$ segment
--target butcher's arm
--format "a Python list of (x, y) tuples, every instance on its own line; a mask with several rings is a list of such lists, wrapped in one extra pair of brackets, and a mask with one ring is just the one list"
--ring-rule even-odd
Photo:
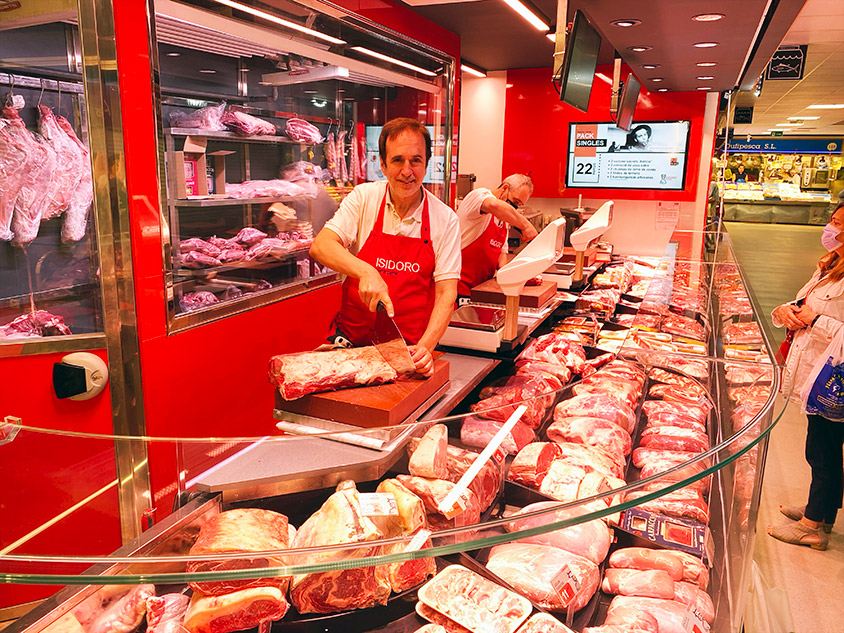
[(457, 295), (457, 279), (447, 279), (435, 282), (435, 297), (434, 306), (426, 329), (416, 346), (411, 349), (412, 357), (418, 373), (428, 375), (433, 372), (433, 361), (432, 352), (445, 332), (451, 317)]
[(513, 208), (506, 202), (498, 199), (493, 196), (488, 196), (481, 205), (481, 210), (486, 213), (490, 213), (500, 220), (518, 228), (522, 233), (523, 238), (528, 242), (537, 236), (537, 231), (524, 215)]
[(374, 267), (353, 255), (347, 250), (339, 236), (329, 228), (323, 228), (317, 235), (308, 253), (323, 265), (348, 276), (359, 280), (359, 292), (362, 302), (374, 312), (380, 300), (384, 303), (390, 316), (394, 316), (394, 308), (389, 296), (387, 286), (382, 277)]

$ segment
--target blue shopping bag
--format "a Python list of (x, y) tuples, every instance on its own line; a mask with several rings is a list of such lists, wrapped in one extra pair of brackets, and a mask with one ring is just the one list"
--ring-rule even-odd
[(833, 421), (844, 421), (844, 362), (836, 363), (833, 357), (829, 356), (819, 371), (812, 385), (806, 400), (805, 409), (807, 413), (816, 414)]

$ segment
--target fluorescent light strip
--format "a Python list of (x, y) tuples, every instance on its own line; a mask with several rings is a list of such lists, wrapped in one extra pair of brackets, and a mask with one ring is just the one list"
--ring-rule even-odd
[(538, 30), (542, 31), (546, 31), (550, 30), (550, 26), (544, 22), (522, 3), (517, 0), (505, 0), (503, 1)]
[(469, 74), (479, 78), (486, 78), (487, 74), (480, 70), (467, 65), (461, 61), (461, 71)]
[(286, 20), (277, 16), (241, 3), (230, 0), (213, 0), (217, 3), (252, 15), (280, 25), (312, 36), (334, 44), (345, 44), (345, 41), (319, 32), (308, 28), (294, 22)]
[(786, 117), (791, 121), (797, 121), (814, 120), (818, 120), (821, 118), (817, 116), (795, 116), (793, 117)]
[(547, 33), (546, 36), (546, 38), (555, 43), (556, 41), (556, 33)]
[(372, 57), (398, 65), (415, 71), (428, 76), (436, 76), (437, 73), (430, 71), (397, 59), (371, 50), (364, 47), (356, 46), (352, 46), (351, 49), (352, 50), (368, 55)]
[(820, 104), (814, 105), (807, 106), (807, 109), (844, 109), (844, 104)]

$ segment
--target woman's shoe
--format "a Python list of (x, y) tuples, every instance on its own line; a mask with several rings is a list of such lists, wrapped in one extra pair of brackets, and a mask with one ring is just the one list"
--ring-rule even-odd
[[(782, 514), (793, 521), (800, 521), (803, 517), (805, 506), (801, 507), (795, 506), (786, 506), (780, 505), (779, 509)], [(828, 534), (832, 533), (833, 523), (822, 522), (823, 531)]]
[(825, 532), (820, 528), (816, 529), (810, 528), (799, 522), (783, 526), (768, 526), (768, 534), (777, 539), (786, 543), (809, 546), (813, 549), (822, 550), (826, 550), (829, 542), (829, 538)]

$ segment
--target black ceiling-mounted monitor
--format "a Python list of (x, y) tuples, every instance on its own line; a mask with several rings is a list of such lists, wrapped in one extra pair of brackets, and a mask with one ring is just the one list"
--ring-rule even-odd
[(630, 131), (634, 113), (641, 87), (640, 83), (632, 73), (629, 73), (623, 85), (619, 100), (616, 127), (625, 131)]
[(560, 79), (560, 100), (585, 112), (587, 111), (601, 43), (601, 37), (581, 11), (577, 9), (571, 31), (567, 36), (565, 52)]

